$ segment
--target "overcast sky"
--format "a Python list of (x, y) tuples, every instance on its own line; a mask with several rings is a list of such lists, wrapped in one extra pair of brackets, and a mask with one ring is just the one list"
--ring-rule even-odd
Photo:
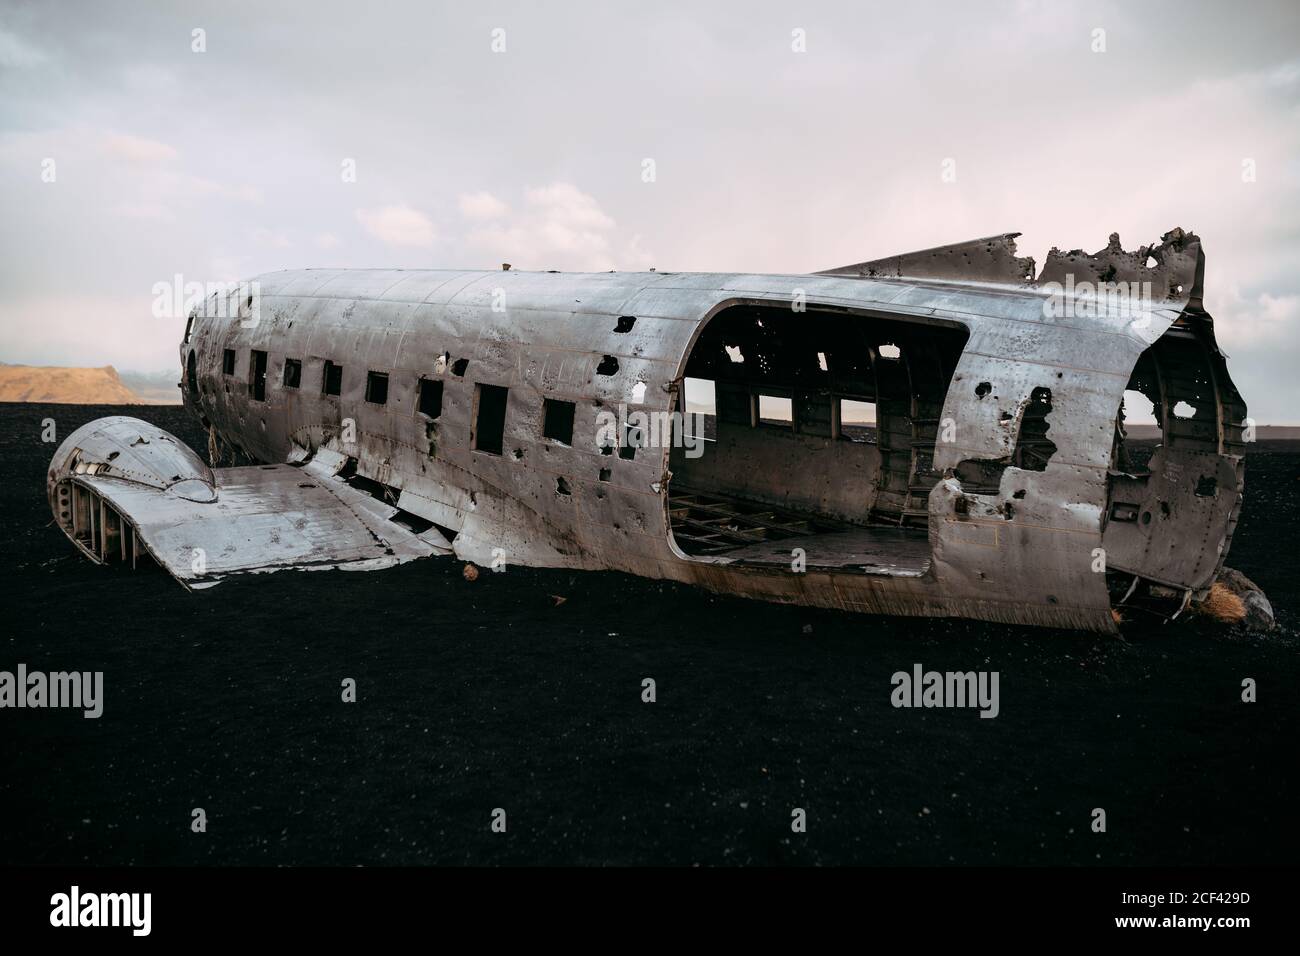
[(1300, 4), (986, 2), (912, 3), (273, 3), (0, 3), (0, 362), (173, 369), (180, 322), (152, 317), (153, 285), (179, 273), (188, 281), (229, 280), (298, 267), (515, 268), (803, 272), (1005, 231), (1023, 231), (1019, 249), (1042, 263), (1048, 247), (1100, 249), (1113, 231), (1132, 249), (1179, 225), (1201, 234), (1207, 258), (1206, 302), (1252, 415), (1260, 423), (1300, 422)]

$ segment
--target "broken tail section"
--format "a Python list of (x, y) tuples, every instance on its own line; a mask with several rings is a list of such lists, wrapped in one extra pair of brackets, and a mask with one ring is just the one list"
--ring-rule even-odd
[(1204, 260), (1199, 237), (1176, 227), (1163, 235), (1160, 242), (1141, 246), (1133, 252), (1124, 251), (1117, 233), (1110, 234), (1106, 247), (1093, 254), (1080, 249), (1064, 252), (1054, 247), (1049, 251), (1042, 271), (1037, 273), (1033, 256), (1017, 256), (1016, 231), (838, 267), (814, 274), (818, 275), (857, 278), (935, 280), (1013, 285), (1023, 289), (1094, 289), (1103, 284), (1148, 290), (1148, 299), (1159, 304), (1175, 304), (1199, 311), (1202, 307)]

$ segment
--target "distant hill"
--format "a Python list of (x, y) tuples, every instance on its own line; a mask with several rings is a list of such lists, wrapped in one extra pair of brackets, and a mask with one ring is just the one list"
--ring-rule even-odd
[(98, 368), (40, 367), (0, 364), (0, 402), (32, 402), (70, 404), (156, 404), (158, 400), (142, 397), (123, 384), (113, 366)]

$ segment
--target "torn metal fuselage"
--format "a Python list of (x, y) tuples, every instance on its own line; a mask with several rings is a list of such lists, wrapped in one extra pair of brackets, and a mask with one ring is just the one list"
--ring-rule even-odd
[[(93, 423), (68, 438), (52, 461), (49, 488), (56, 519), (85, 552), (100, 561), (127, 536), (190, 586), (242, 571), (309, 566), (371, 567), (449, 551), (472, 563), (618, 570), (760, 599), (874, 613), (941, 616), (1114, 631), (1118, 614), (1170, 618), (1211, 585), (1227, 551), (1241, 500), (1244, 411), (1202, 307), (1203, 258), (1198, 237), (1174, 229), (1160, 244), (1125, 253), (1116, 237), (1098, 254), (1051, 252), (1040, 276), (1009, 234), (808, 275), (301, 270), (258, 277), (259, 309), (206, 309), (191, 319), (181, 350), (184, 400), (218, 440), (269, 466), (211, 471), (185, 449), (183, 469), (168, 463), (129, 471), (107, 455), (136, 433), (152, 444), (170, 439), (150, 426)], [(1163, 440), (1147, 461), (1126, 434), (1122, 401), (1126, 389), (1151, 400)], [(194, 548), (206, 553), (203, 574), (187, 571)], [(703, 383), (713, 388), (701, 406), (687, 392)], [(185, 497), (202, 484), (212, 501)]]

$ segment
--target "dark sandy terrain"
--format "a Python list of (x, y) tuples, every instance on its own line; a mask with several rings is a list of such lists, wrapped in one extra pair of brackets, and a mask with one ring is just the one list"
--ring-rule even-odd
[[(54, 417), (61, 437), (96, 416), (122, 412), (154, 421), (201, 449), (203, 437), (180, 408), (0, 405), (0, 576), (5, 612), (0, 668), (105, 671), (104, 717), (87, 721), (78, 711), (0, 710), (0, 862), (83, 864), (769, 863), (1148, 864), (1292, 863), (1296, 857), (1300, 670), (1296, 581), (1300, 442), (1260, 442), (1248, 456), (1246, 505), (1229, 561), (1270, 595), (1285, 630), (1270, 637), (1178, 625), (1128, 639), (960, 622), (873, 618), (753, 603), (620, 575), (514, 569), (464, 582), (459, 562), (431, 560), (380, 573), (284, 573), (235, 581), (192, 595), (163, 574), (93, 567), (51, 526), (43, 476), (55, 446), (40, 442), (41, 419)], [(998, 669), (1002, 715), (982, 721), (973, 710), (896, 710), (890, 706), (890, 675), (918, 663), (932, 669)], [(360, 702), (340, 703), (340, 681), (356, 678)], [(807, 809), (808, 833), (790, 833), (791, 808)], [(1240, 702), (1242, 678), (1258, 680), (1259, 703)], [(1108, 833), (1089, 831), (1091, 808), (1107, 809)], [(641, 678), (657, 680), (658, 703), (641, 703)], [(495, 807), (507, 809), (508, 833), (489, 831)], [(192, 808), (206, 809), (208, 832), (191, 833)]]

